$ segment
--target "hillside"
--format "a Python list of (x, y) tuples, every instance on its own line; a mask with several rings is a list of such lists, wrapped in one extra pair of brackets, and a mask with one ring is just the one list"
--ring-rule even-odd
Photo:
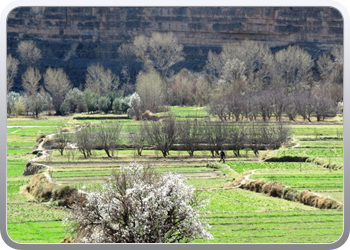
[[(208, 49), (220, 51), (221, 45), (230, 41), (247, 39), (262, 41), (266, 43), (275, 51), (290, 44), (297, 44), (305, 49), (315, 57), (324, 51), (328, 51), (334, 44), (343, 44), (343, 20), (341, 14), (334, 8), (304, 7), (297, 8), (253, 7), (246, 8), (220, 7), (190, 7), (186, 8), (150, 7), (145, 8), (89, 7), (22, 7), (12, 10), (8, 17), (7, 51), (15, 56), (18, 42), (22, 40), (35, 40), (38, 46), (43, 51), (43, 58), (40, 65), (42, 70), (49, 66), (65, 68), (75, 86), (83, 85), (87, 65), (99, 61), (117, 73), (121, 71), (121, 65), (117, 50), (118, 46), (125, 42), (132, 42), (134, 37), (143, 34), (149, 37), (152, 32), (173, 32), (185, 48), (186, 60), (177, 68), (184, 67), (199, 71), (204, 66)], [(20, 89), (20, 77), (16, 78), (14, 90)], [(138, 70), (140, 65), (135, 62), (134, 73)], [(72, 57), (66, 57), (70, 52), (74, 52)]]

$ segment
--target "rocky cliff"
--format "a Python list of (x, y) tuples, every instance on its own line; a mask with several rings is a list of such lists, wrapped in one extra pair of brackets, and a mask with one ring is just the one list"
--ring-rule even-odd
[[(200, 70), (203, 66), (209, 49), (220, 51), (221, 45), (231, 41), (248, 39), (266, 42), (273, 51), (290, 44), (298, 44), (315, 56), (322, 52), (331, 49), (334, 44), (343, 44), (343, 20), (340, 12), (332, 8), (307, 7), (289, 8), (261, 7), (238, 8), (234, 7), (189, 7), (183, 8), (153, 7), (141, 8), (93, 7), (21, 7), (15, 9), (9, 14), (7, 24), (7, 44), (8, 52), (16, 56), (17, 43), (22, 40), (35, 40), (43, 53), (41, 64), (42, 69), (49, 66), (58, 67), (64, 67), (76, 86), (84, 82), (86, 66), (98, 60), (117, 73), (121, 68), (117, 50), (118, 46), (122, 43), (132, 41), (135, 36), (142, 34), (150, 36), (152, 32), (173, 32), (185, 47), (186, 61), (182, 66), (196, 70)], [(74, 57), (66, 57), (74, 50)], [(15, 89), (19, 88), (19, 79), (17, 79)], [(135, 64), (135, 73), (140, 65)]]

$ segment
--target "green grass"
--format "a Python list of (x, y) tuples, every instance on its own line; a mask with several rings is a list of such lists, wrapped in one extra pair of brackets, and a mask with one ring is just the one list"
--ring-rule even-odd
[(311, 141), (301, 141), (299, 142), (300, 146), (298, 147), (313, 148), (326, 148), (330, 150), (334, 149), (335, 148), (343, 148), (343, 141), (341, 140), (329, 140), (325, 141), (319, 140), (315, 140)]
[(343, 131), (343, 125), (293, 125), (292, 128), (293, 135), (298, 136), (312, 136), (316, 138), (319, 137), (327, 137), (331, 136), (336, 137), (342, 137)]
[(168, 112), (157, 113), (157, 116), (166, 116), (171, 114), (177, 117), (205, 117), (209, 116), (208, 112), (206, 111), (205, 107), (188, 107), (174, 106), (170, 106)]
[(68, 236), (65, 230), (62, 226), (62, 221), (39, 221), (37, 222), (7, 223), (7, 230), (10, 238), (14, 241), (18, 243), (58, 243), (63, 240), (67, 236)]
[(306, 173), (298, 173), (294, 172), (284, 171), (283, 173), (267, 174), (254, 174), (251, 179), (262, 179), (266, 182), (271, 182), (276, 181), (280, 182), (284, 185), (289, 186), (298, 190), (310, 190), (314, 191), (321, 190), (343, 190), (343, 176), (342, 172), (330, 172), (326, 174), (322, 173), (313, 172), (312, 174)]
[(246, 171), (260, 169), (273, 169), (280, 170), (295, 169), (300, 170), (298, 169), (307, 170), (320, 169), (320, 166), (317, 165), (313, 163), (285, 162), (227, 162), (227, 163), (231, 168), (237, 172), (242, 174)]
[[(172, 171), (182, 174), (188, 178), (188, 184), (193, 185), (197, 190), (210, 189), (206, 191), (199, 191), (202, 196), (210, 199), (208, 206), (210, 213), (207, 218), (214, 238), (210, 243), (330, 243), (341, 237), (343, 226), (343, 211), (321, 210), (303, 204), (266, 196), (262, 194), (239, 189), (215, 190), (230, 186), (232, 178), (246, 171), (255, 170), (255, 174), (251, 178), (263, 178), (268, 181), (280, 181), (285, 185), (289, 185), (301, 190), (306, 189), (314, 190), (323, 195), (335, 198), (342, 203), (342, 181), (343, 175), (341, 170), (330, 170), (311, 162), (258, 162), (258, 158), (250, 150), (246, 156), (243, 150), (241, 158), (233, 157), (233, 152), (227, 152), (227, 166), (219, 164), (219, 168), (205, 168), (208, 162), (216, 164), (219, 159), (210, 157), (210, 152), (204, 151), (195, 152), (195, 158), (189, 158), (187, 152), (170, 151), (170, 156), (165, 159), (161, 157), (161, 153), (154, 150), (143, 150), (143, 157), (137, 157), (133, 149), (117, 150), (113, 159), (108, 159), (103, 151), (95, 150), (92, 158), (84, 159), (81, 153), (75, 152), (74, 157), (62, 156), (56, 151), (46, 160), (48, 165), (53, 166), (52, 180), (79, 188), (86, 184), (90, 188), (97, 186), (110, 174), (112, 169), (136, 160), (147, 165), (148, 161), (160, 172)], [(27, 127), (7, 129), (8, 162), (7, 171), (7, 220), (8, 234), (14, 241), (22, 243), (57, 243), (67, 236), (61, 221), (67, 215), (64, 210), (27, 201), (25, 196), (19, 193), (19, 188), (30, 181), (30, 177), (23, 177), (22, 174), (26, 161), (35, 156), (27, 153), (32, 151), (38, 133), (47, 134), (53, 133), (59, 125), (70, 126), (90, 122), (98, 124), (98, 120), (73, 120), (71, 116), (67, 117), (50, 116), (38, 119), (28, 118), (8, 118), (8, 126), (46, 126), (33, 128)], [(292, 125), (294, 142), (299, 147), (270, 151), (268, 156), (306, 156), (315, 160), (342, 164), (343, 156), (342, 125)], [(205, 117), (209, 115), (204, 108), (190, 107), (169, 107), (178, 120), (187, 117)], [(141, 122), (129, 120), (117, 120), (124, 123), (121, 136), (123, 143), (127, 142), (127, 132), (137, 132)], [(156, 115), (165, 116), (170, 113), (162, 113)], [(200, 243), (209, 241), (195, 240)]]
[(73, 117), (69, 116), (63, 116), (65, 117), (59, 116), (40, 116), (39, 118), (25, 117), (13, 117), (7, 118), (7, 126), (62, 126), (66, 125), (68, 121)]
[(60, 220), (66, 217), (66, 213), (63, 209), (59, 208), (53, 208), (46, 206), (43, 204), (28, 203), (23, 205), (14, 203), (15, 204), (7, 204), (7, 219), (8, 223), (17, 223), (30, 222), (51, 221)]
[(21, 160), (7, 160), (7, 177), (10, 177), (21, 176), (23, 172), (24, 168), (25, 165), (27, 161)]
[(19, 191), (21, 186), (22, 186), (28, 183), (28, 180), (14, 180), (12, 181), (7, 181), (7, 194), (17, 194)]
[(343, 213), (340, 211), (327, 211), (305, 206), (299, 203), (290, 202), (280, 199), (265, 196), (265, 195), (242, 190), (219, 190), (210, 192), (210, 202), (208, 206), (211, 213), (207, 218), (209, 223), (212, 227), (210, 231), (213, 235), (214, 239), (209, 241), (203, 240), (195, 240), (196, 243), (203, 243), (207, 242), (214, 243), (303, 243), (322, 243), (335, 241), (341, 236), (343, 227)]
[(213, 195), (210, 196), (210, 202), (208, 206), (213, 212), (226, 211), (266, 211), (287, 211), (296, 210), (294, 211), (303, 210), (316, 210), (316, 208), (302, 205), (304, 204), (294, 202), (290, 202), (283, 199), (278, 199), (271, 197), (267, 197), (265, 194), (257, 193), (239, 189), (234, 189), (232, 190), (216, 190), (211, 192)]

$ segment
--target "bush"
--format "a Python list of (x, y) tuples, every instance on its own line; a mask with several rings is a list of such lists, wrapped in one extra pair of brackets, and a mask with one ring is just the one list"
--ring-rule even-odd
[(110, 98), (109, 98), (106, 96), (102, 96), (98, 101), (98, 107), (101, 112), (108, 113), (110, 104), (111, 102)]
[(66, 96), (64, 101), (61, 106), (60, 110), (62, 114), (66, 114), (73, 113), (78, 112), (76, 113), (85, 112), (88, 110), (85, 100), (85, 98), (84, 93), (77, 88), (74, 88), (70, 90), (69, 91)]
[(75, 202), (69, 215), (63, 223), (77, 235), (76, 241), (89, 243), (160, 243), (187, 242), (197, 238), (212, 238), (211, 234), (206, 231), (208, 225), (199, 219), (199, 209), (204, 209), (205, 205), (195, 194), (194, 188), (186, 185), (183, 177), (177, 174), (167, 173), (162, 175), (149, 168), (145, 168), (136, 164), (121, 168), (119, 174), (113, 174), (103, 186), (102, 190), (86, 193), (86, 203)]

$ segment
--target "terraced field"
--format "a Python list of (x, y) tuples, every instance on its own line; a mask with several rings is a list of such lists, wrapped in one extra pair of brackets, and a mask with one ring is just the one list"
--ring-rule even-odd
[[(160, 153), (153, 150), (145, 150), (142, 157), (138, 157), (134, 150), (117, 150), (111, 160), (101, 151), (95, 151), (90, 159), (84, 159), (79, 152), (66, 153), (62, 156), (56, 151), (50, 152), (50, 156), (39, 160), (43, 163), (51, 166), (50, 174), (54, 182), (70, 185), (79, 188), (83, 186), (91, 187), (104, 181), (112, 171), (118, 171), (120, 167), (134, 161), (154, 167), (159, 172), (171, 171), (180, 173), (188, 178), (188, 183), (194, 186), (203, 198), (210, 199), (207, 208), (210, 213), (207, 217), (214, 239), (210, 241), (195, 240), (195, 243), (209, 242), (214, 243), (330, 243), (335, 241), (341, 236), (343, 228), (343, 212), (338, 210), (324, 210), (294, 202), (266, 196), (266, 195), (236, 188), (232, 184), (233, 179), (244, 173), (254, 170), (255, 174), (250, 176), (251, 179), (263, 179), (267, 181), (277, 181), (300, 190), (311, 190), (325, 196), (335, 198), (338, 202), (343, 202), (343, 168), (328, 169), (315, 160), (321, 160), (343, 166), (342, 162), (343, 152), (342, 148), (343, 142), (339, 136), (342, 132), (342, 125), (293, 125), (293, 142), (278, 150), (262, 152), (257, 157), (250, 150), (237, 159), (232, 152), (227, 152), (227, 165), (215, 163), (219, 160), (210, 156), (210, 152), (197, 151), (194, 158), (189, 158), (187, 153), (182, 151), (172, 151), (167, 159), (162, 158)], [(21, 186), (29, 182), (31, 177), (21, 176), (27, 160), (34, 157), (31, 153), (38, 132), (45, 134), (53, 133), (55, 129), (54, 124), (79, 124), (83, 121), (73, 121), (70, 116), (61, 119), (54, 117), (40, 120), (10, 120), (8, 126), (39, 126), (43, 124), (48, 127), (19, 127), (8, 128), (7, 205), (7, 226), (10, 237), (15, 241), (23, 243), (47, 243), (60, 242), (66, 235), (61, 221), (66, 215), (66, 210), (43, 203), (37, 203), (31, 198), (19, 193)], [(281, 156), (307, 156), (314, 161), (305, 162), (265, 162), (261, 159)], [(191, 110), (187, 114), (195, 116), (204, 111)], [(127, 121), (131, 126), (136, 126), (134, 121)], [(125, 127), (125, 133), (132, 128)]]

